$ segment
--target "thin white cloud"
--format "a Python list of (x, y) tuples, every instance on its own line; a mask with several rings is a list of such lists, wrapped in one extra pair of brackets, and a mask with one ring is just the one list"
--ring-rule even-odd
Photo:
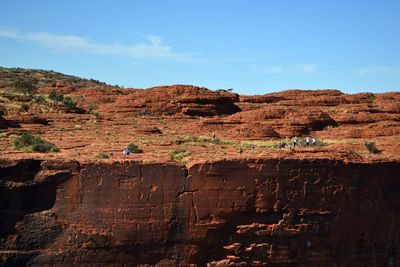
[(315, 64), (292, 64), (288, 66), (270, 65), (265, 66), (256, 64), (251, 64), (249, 65), (253, 70), (267, 74), (285, 74), (302, 73), (311, 74), (317, 72), (319, 65)]
[(375, 75), (400, 76), (400, 67), (396, 66), (369, 66), (367, 67), (362, 67), (355, 69), (356, 73), (361, 76)]
[(252, 62), (256, 61), (252, 58), (242, 57), (231, 57), (233, 58), (224, 59), (226, 60), (221, 60), (222, 62), (237, 63), (245, 63)]
[(13, 29), (0, 29), (0, 37), (26, 41), (30, 41), (39, 43), (53, 48), (69, 50), (75, 50), (83, 52), (101, 54), (125, 56), (143, 60), (162, 60), (184, 62), (195, 62), (202, 61), (200, 54), (190, 53), (182, 53), (174, 52), (171, 47), (163, 44), (161, 36), (151, 35), (146, 35), (143, 37), (147, 40), (139, 43), (125, 44), (116, 42), (114, 43), (101, 43), (82, 37), (71, 35), (56, 35), (42, 32), (27, 34), (23, 34)]
[(291, 72), (291, 69), (286, 67), (278, 66), (265, 66), (267, 67), (263, 67), (263, 71), (267, 73), (271, 73), (280, 74), (287, 73)]
[(297, 66), (303, 71), (307, 73), (314, 73), (318, 70), (319, 66), (320, 65), (314, 64), (301, 64)]

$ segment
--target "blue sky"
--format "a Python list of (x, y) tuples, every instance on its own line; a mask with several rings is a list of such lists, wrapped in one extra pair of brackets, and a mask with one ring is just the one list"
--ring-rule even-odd
[(212, 89), (231, 88), (242, 94), (260, 94), (294, 88), (305, 89), (336, 88), (348, 93), (396, 91), (400, 91), (400, 0), (373, 1), (369, 0), (266, 0), (240, 1), (236, 0), (202, 1), (155, 0), (143, 1), (116, 0), (112, 1), (50, 0), (31, 1), (13, 0), (3, 0), (1, 5), (0, 28), (0, 66), (48, 69), (87, 78), (92, 78), (126, 87), (147, 88), (152, 86), (172, 84), (194, 84)]

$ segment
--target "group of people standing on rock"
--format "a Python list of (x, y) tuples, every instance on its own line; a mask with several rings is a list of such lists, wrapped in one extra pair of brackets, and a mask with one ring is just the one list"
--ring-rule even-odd
[(301, 138), (294, 137), (292, 140), (287, 142), (287, 143), (284, 141), (280, 141), (278, 144), (279, 148), (286, 148), (284, 147), (294, 148), (297, 146), (299, 147), (303, 145), (307, 147), (312, 146), (316, 146), (317, 142), (316, 138), (314, 136), (313, 138), (307, 137), (306, 138), (302, 140)]

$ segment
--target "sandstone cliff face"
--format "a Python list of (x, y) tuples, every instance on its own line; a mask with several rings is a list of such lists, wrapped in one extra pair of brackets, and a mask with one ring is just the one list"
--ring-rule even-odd
[[(157, 86), (146, 90), (112, 87), (99, 82), (45, 71), (0, 68), (0, 266), (265, 266), (399, 266), (400, 180), (400, 92), (378, 94), (364, 93), (349, 95), (336, 90), (290, 90), (258, 96), (242, 96), (222, 90), (214, 91), (190, 85)], [(25, 131), (55, 144), (61, 151), (47, 154), (19, 150), (13, 143)], [(35, 100), (14, 91), (13, 82), (16, 77), (37, 81), (39, 95)], [(72, 98), (85, 113), (80, 113), (48, 97), (52, 90)], [(130, 143), (137, 145), (141, 153), (125, 156), (120, 152)], [(298, 137), (303, 146), (279, 147), (282, 141), (290, 145), (290, 137)], [(319, 140), (316, 146), (304, 146), (306, 137)], [(175, 152), (182, 153), (183, 158), (175, 157)], [(29, 103), (29, 110), (21, 106)]]
[(109, 162), (98, 163), (92, 162), (24, 160), (2, 160), (0, 174), (0, 266), (85, 265), (92, 266), (121, 265), (198, 266), (212, 265), (253, 266), (395, 266), (399, 264), (400, 184), (398, 177), (400, 166), (399, 162), (363, 163), (346, 163), (342, 161), (322, 159), (307, 160), (270, 158), (198, 163), (188, 167), (167, 163)]

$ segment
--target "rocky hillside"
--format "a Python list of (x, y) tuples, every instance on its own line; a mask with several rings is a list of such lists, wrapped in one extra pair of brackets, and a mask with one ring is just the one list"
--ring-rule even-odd
[[(49, 71), (0, 68), (0, 202), (0, 266), (48, 266), (52, 265), (123, 266), (396, 266), (400, 264), (400, 219), (399, 215), (400, 185), (400, 92), (346, 94), (338, 90), (290, 90), (256, 96), (243, 96), (227, 91), (216, 91), (188, 85), (159, 86), (147, 89), (120, 88)], [(29, 81), (36, 89), (32, 95), (23, 94), (16, 84), (18, 80)], [(123, 155), (122, 150), (128, 146), (131, 155)]]
[(66, 85), (78, 87), (87, 87), (100, 85), (109, 86), (105, 83), (92, 79), (85, 79), (70, 75), (68, 75), (53, 71), (49, 71), (37, 69), (11, 68), (0, 67), (0, 88), (12, 87), (14, 82), (18, 80), (27, 80), (35, 83), (38, 87), (42, 87), (62, 85)]

